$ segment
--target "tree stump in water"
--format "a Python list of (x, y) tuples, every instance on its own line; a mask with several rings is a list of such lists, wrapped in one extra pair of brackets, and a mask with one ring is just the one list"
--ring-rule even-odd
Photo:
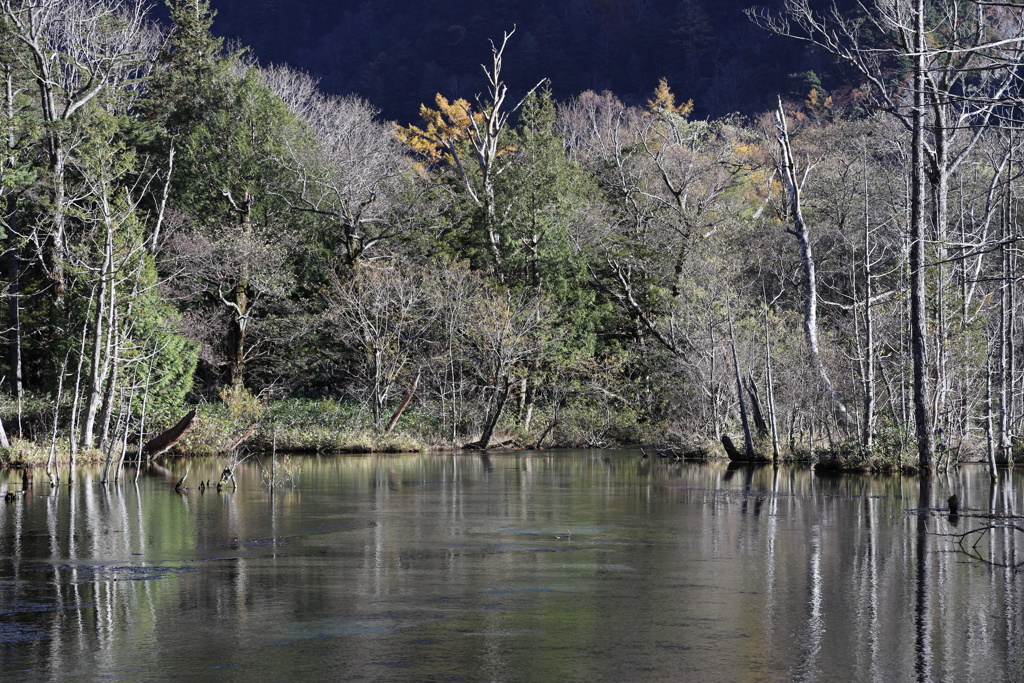
[(234, 480), (233, 473), (233, 469), (230, 467), (226, 467), (222, 472), (219, 480), (216, 485), (216, 490), (219, 492), (224, 490), (226, 483)]
[(175, 491), (180, 493), (184, 492), (188, 490), (188, 486), (185, 485), (185, 481), (190, 471), (191, 466), (191, 462), (189, 462), (186, 467), (186, 471), (177, 482), (174, 489)]

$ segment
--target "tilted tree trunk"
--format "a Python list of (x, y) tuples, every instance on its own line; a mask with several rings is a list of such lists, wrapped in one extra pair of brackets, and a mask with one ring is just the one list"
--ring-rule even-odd
[(399, 420), (411, 401), (418, 387), (421, 377), (422, 372), (418, 372), (409, 391), (404, 399), (389, 421), (385, 429), (385, 433), (391, 433)]
[(765, 415), (766, 411), (761, 398), (759, 391), (752, 374), (748, 374), (745, 382), (747, 393), (750, 398), (750, 411), (759, 439), (762, 439), (770, 436), (770, 429)]
[(193, 409), (171, 428), (151, 439), (141, 448), (140, 453), (145, 455), (149, 458), (153, 458), (160, 455), (168, 450), (176, 444), (192, 426), (196, 416), (196, 410)]
[(511, 384), (510, 380), (507, 376), (500, 379), (500, 385), (496, 392), (495, 396), (485, 421), (481, 437), (479, 441), (472, 445), (483, 450), (487, 449), (493, 436), (494, 431), (506, 404), (511, 388)]
[(739, 367), (732, 317), (730, 311), (729, 320), (729, 325), (733, 366), (738, 397), (741, 422), (744, 435), (744, 440), (746, 453), (745, 454), (748, 459), (754, 458), (755, 454), (746, 405), (742, 380)]

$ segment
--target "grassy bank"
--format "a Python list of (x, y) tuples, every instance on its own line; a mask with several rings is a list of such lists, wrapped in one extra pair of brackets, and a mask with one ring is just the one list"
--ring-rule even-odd
[[(441, 411), (430, 405), (410, 407), (390, 434), (376, 428), (368, 411), (352, 401), (289, 399), (260, 401), (248, 394), (237, 396), (225, 394), (221, 400), (196, 405), (196, 419), (170, 453), (182, 456), (217, 456), (238, 447), (261, 451), (338, 453), (417, 452), (458, 449), (481, 438), (475, 430), (476, 416), (466, 415), (457, 423), (437, 417)], [(496, 430), (490, 445), (516, 447), (599, 447), (660, 440), (663, 431), (655, 426), (641, 427), (629, 414), (589, 409), (561, 410), (557, 416), (538, 410), (527, 428), (509, 410)], [(55, 415), (51, 403), (41, 400), (24, 403), (20, 424), (16, 405), (0, 402), (0, 415), (12, 439), (10, 448), (0, 450), (0, 467), (43, 466), (49, 453)], [(188, 409), (184, 407), (177, 413), (149, 417), (144, 441), (173, 426)], [(59, 435), (55, 449), (62, 462), (66, 462), (70, 449), (65, 427), (70, 423), (70, 412), (66, 409), (56, 416)], [(102, 461), (106, 456), (98, 450), (79, 450), (79, 463)], [(137, 435), (129, 438), (129, 452), (138, 447)]]
[[(370, 415), (356, 403), (332, 400), (287, 399), (262, 402), (247, 394), (195, 406), (197, 414), (192, 426), (170, 452), (179, 456), (218, 456), (240, 447), (257, 451), (337, 453), (418, 452), (458, 449), (480, 438), (468, 422), (460, 424), (453, 435), (452, 422), (440, 420), (431, 406), (410, 407), (391, 434), (376, 429)], [(662, 446), (686, 459), (712, 459), (726, 456), (718, 440), (683, 434), (660, 425), (641, 425), (630, 414), (590, 409), (561, 410), (557, 416), (538, 410), (527, 429), (510, 410), (492, 439), (493, 447), (563, 447), (601, 447), (641, 443)], [(812, 450), (805, 441), (797, 453), (784, 448), (779, 461), (813, 464), (819, 469), (841, 472), (871, 471), (876, 472), (913, 471), (916, 460), (905, 435), (881, 433), (874, 453), (865, 454), (855, 442), (816, 445)], [(41, 401), (24, 404), (21, 425), (22, 438), (17, 438), (17, 411), (14, 405), (0, 403), (0, 413), (11, 439), (11, 448), (0, 448), (0, 469), (44, 465), (50, 451), (53, 420), (53, 405)], [(156, 416), (148, 426), (146, 440), (175, 424), (184, 412)], [(103, 462), (105, 454), (95, 449), (79, 449), (78, 463)], [(66, 463), (70, 448), (66, 433), (56, 443), (57, 457)], [(771, 444), (763, 440), (755, 443), (755, 451), (770, 455)], [(70, 424), (69, 415), (60, 415), (57, 426)], [(129, 454), (138, 447), (138, 437), (129, 440)]]

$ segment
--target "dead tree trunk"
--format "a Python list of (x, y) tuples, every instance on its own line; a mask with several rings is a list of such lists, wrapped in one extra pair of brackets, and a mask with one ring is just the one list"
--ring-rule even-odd
[(192, 409), (189, 413), (178, 422), (175, 426), (155, 437), (146, 443), (141, 450), (141, 453), (149, 457), (155, 457), (167, 451), (180, 440), (192, 425), (196, 416), (196, 410)]
[(926, 473), (932, 469), (935, 451), (932, 426), (929, 373), (930, 367), (927, 354), (926, 266), (925, 251), (926, 225), (925, 214), (926, 182), (925, 159), (925, 102), (926, 50), (925, 15), (924, 0), (915, 0), (913, 14), (915, 23), (914, 32), (912, 131), (911, 207), (910, 230), (911, 324), (910, 330), (914, 385), (914, 405), (919, 465)]
[(817, 302), (818, 298), (816, 268), (808, 227), (803, 219), (801, 196), (802, 186), (811, 167), (804, 168), (803, 176), (799, 177), (790, 141), (787, 121), (780, 97), (776, 114), (776, 134), (780, 149), (779, 169), (787, 187), (790, 213), (793, 227), (786, 230), (798, 240), (804, 277), (804, 329), (808, 355), (813, 368), (831, 396), (835, 408), (847, 424), (852, 421), (845, 405), (840, 398), (826, 371), (821, 357), (817, 313)]

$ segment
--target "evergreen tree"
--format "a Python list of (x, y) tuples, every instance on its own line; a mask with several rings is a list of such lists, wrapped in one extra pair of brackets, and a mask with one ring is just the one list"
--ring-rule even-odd
[(556, 111), (551, 92), (546, 89), (530, 94), (524, 102), (517, 126), (509, 137), (512, 160), (507, 170), (498, 180), (496, 194), (500, 209), (502, 241), (506, 244), (507, 254), (501, 279), (515, 287), (530, 287), (547, 297), (574, 346), (593, 349), (593, 335), (601, 309), (595, 308), (595, 292), (589, 285), (586, 256), (581, 250), (580, 232), (586, 221), (586, 213), (597, 196), (597, 186), (578, 165), (567, 158), (562, 138), (556, 128)]
[(216, 12), (210, 9), (208, 0), (166, 0), (172, 23), (172, 28), (160, 54), (149, 82), (149, 95), (143, 107), (144, 117), (163, 126), (172, 135), (178, 132), (209, 103), (202, 97), (203, 91), (197, 86), (215, 77), (216, 72), (224, 70), (227, 62), (223, 53), (223, 40), (212, 33), (212, 27)]

